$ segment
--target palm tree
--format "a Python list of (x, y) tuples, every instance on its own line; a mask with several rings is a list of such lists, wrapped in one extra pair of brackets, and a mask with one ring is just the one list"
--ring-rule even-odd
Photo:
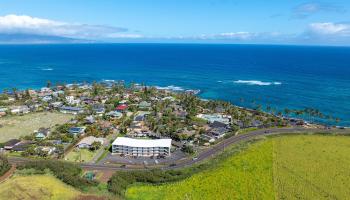
[(16, 100), (18, 100), (18, 97), (17, 90), (18, 92), (17, 88), (12, 88), (12, 91), (14, 95)]
[(284, 112), (287, 117), (289, 117), (289, 115), (291, 112), (291, 110), (287, 108), (286, 109), (285, 107)]
[(51, 88), (51, 81), (49, 79), (47, 82), (47, 88)]

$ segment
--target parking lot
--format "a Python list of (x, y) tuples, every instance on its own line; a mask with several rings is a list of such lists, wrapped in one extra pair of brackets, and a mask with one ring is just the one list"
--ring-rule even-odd
[(186, 157), (186, 155), (179, 149), (172, 152), (170, 156), (162, 157), (139, 157), (115, 154), (113, 155), (110, 153), (103, 159), (98, 163), (110, 164), (114, 164), (135, 165), (150, 165), (167, 164), (171, 164)]

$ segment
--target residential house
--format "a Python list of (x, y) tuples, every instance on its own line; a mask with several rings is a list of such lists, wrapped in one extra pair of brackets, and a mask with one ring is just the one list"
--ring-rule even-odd
[(106, 139), (104, 138), (97, 138), (93, 136), (89, 136), (84, 138), (76, 144), (76, 147), (81, 149), (84, 148), (91, 148), (93, 143), (95, 142), (99, 142), (102, 145), (106, 144)]
[(96, 122), (95, 118), (91, 115), (89, 117), (88, 115), (85, 119), (85, 122), (88, 124), (92, 124)]
[(101, 115), (105, 113), (105, 108), (103, 104), (94, 104), (92, 107), (93, 112), (99, 115)]
[(175, 98), (171, 96), (169, 96), (162, 98), (162, 101), (166, 101), (167, 100), (171, 102), (174, 102), (176, 99)]
[(123, 113), (127, 111), (128, 105), (125, 104), (121, 104), (116, 107), (116, 111)]
[(76, 136), (83, 135), (85, 132), (85, 127), (73, 127), (69, 129), (68, 132), (73, 135)]
[(63, 104), (63, 102), (53, 102), (49, 104), (51, 105), (49, 106), (52, 106), (54, 108), (58, 108), (62, 106)]
[(40, 128), (39, 130), (35, 132), (35, 138), (39, 140), (45, 139), (50, 133), (50, 129), (48, 128)]
[(7, 150), (12, 150), (14, 146), (18, 145), (21, 141), (21, 140), (16, 139), (12, 139), (10, 140), (5, 143), (4, 144), (4, 149)]
[(44, 153), (49, 156), (53, 154), (57, 149), (56, 147), (50, 146), (41, 146), (39, 147), (38, 147), (34, 150), (39, 151), (40, 151)]
[(207, 133), (201, 135), (201, 137), (202, 139), (207, 141), (209, 142), (213, 142), (217, 140), (218, 139), (222, 138), (228, 133), (229, 129), (227, 127), (223, 127), (221, 126), (219, 127), (214, 128), (210, 129)]
[(10, 109), (12, 114), (25, 114), (30, 112), (30, 110), (28, 106), (27, 105), (24, 105), (20, 106), (14, 106), (10, 107)]
[(60, 112), (68, 114), (79, 114), (84, 112), (84, 109), (80, 107), (73, 107), (67, 106), (64, 106), (60, 107)]
[(212, 128), (228, 128), (230, 127), (226, 124), (222, 122), (217, 121), (213, 121), (215, 122), (209, 124), (209, 127)]
[(225, 123), (223, 124), (229, 125), (231, 122), (231, 116), (228, 116), (220, 114), (198, 114), (196, 117), (203, 119), (209, 122), (210, 123), (212, 123), (216, 121), (218, 122)]
[(106, 114), (106, 116), (107, 116), (114, 119), (120, 119), (123, 115), (123, 113), (116, 111), (112, 111)]
[(36, 143), (33, 141), (23, 141), (15, 145), (12, 149), (14, 151), (21, 152), (26, 150), (32, 145)]
[(138, 107), (141, 109), (146, 109), (144, 110), (148, 109), (146, 110), (150, 109), (150, 108), (152, 104), (145, 101), (143, 101), (139, 103)]
[(52, 100), (52, 97), (50, 96), (46, 96), (42, 97), (42, 100), (46, 102), (48, 102)]
[(151, 113), (147, 111), (138, 111), (135, 116), (134, 119), (134, 121), (141, 122), (145, 120), (147, 115), (148, 115)]
[(76, 105), (80, 104), (80, 99), (75, 99), (74, 96), (66, 96), (66, 100), (69, 105)]
[(7, 114), (8, 108), (4, 107), (2, 108), (0, 108), (0, 117), (5, 116)]
[(51, 94), (55, 97), (59, 97), (60, 95), (64, 95), (64, 91), (63, 90), (59, 90), (54, 92)]

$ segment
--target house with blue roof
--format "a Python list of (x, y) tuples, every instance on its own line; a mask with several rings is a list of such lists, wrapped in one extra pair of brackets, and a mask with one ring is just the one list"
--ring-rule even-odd
[(46, 138), (48, 135), (49, 137), (50, 131), (50, 129), (48, 128), (40, 128), (39, 130), (35, 132), (35, 138), (38, 140), (42, 140)]
[(64, 106), (60, 107), (60, 112), (67, 114), (79, 114), (84, 112), (84, 109), (80, 107), (73, 107), (67, 106)]
[(72, 127), (68, 130), (69, 134), (71, 134), (75, 136), (79, 136), (85, 134), (85, 127)]

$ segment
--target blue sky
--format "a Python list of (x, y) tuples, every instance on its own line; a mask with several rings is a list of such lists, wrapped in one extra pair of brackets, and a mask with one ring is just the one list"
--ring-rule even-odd
[(343, 45), (350, 45), (350, 0), (340, 0), (316, 1), (284, 0), (202, 0), (132, 0), (61, 0), (57, 1), (49, 0), (0, 0), (0, 33), (13, 34), (17, 33), (28, 34), (50, 35), (89, 40), (109, 42), (173, 42), (228, 43), (257, 43), (290, 44)]

